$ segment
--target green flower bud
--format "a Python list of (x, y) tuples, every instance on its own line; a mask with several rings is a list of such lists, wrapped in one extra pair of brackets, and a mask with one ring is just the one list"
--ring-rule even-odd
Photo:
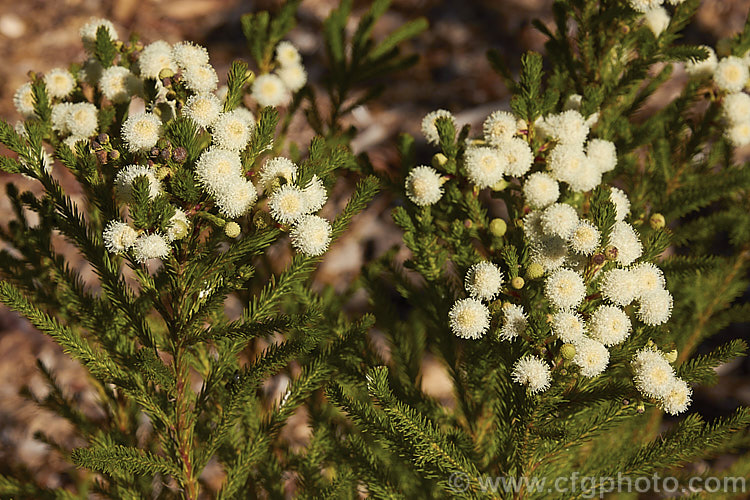
[(491, 185), (491, 190), (497, 192), (502, 191), (508, 187), (509, 183), (503, 179), (502, 179), (496, 183), (492, 186)]
[(674, 349), (669, 352), (664, 354), (665, 359), (670, 363), (674, 363), (677, 359), (678, 355), (678, 350)]
[(616, 259), (618, 255), (618, 249), (614, 246), (610, 245), (605, 248), (604, 254), (606, 258), (606, 259), (611, 261)]
[(526, 277), (532, 280), (537, 279), (543, 276), (544, 272), (544, 268), (540, 264), (536, 263), (531, 263), (528, 267), (526, 273)]
[(649, 220), (649, 223), (652, 229), (657, 230), (665, 227), (666, 223), (665, 219), (663, 215), (659, 213), (652, 214)]
[(432, 166), (436, 168), (444, 167), (447, 163), (448, 162), (448, 158), (442, 153), (436, 153), (432, 158)]
[(566, 360), (571, 360), (575, 357), (576, 353), (576, 349), (574, 345), (569, 343), (566, 343), (561, 347), (560, 352), (561, 356)]
[(525, 282), (523, 278), (519, 276), (517, 276), (511, 280), (511, 286), (515, 289), (519, 290), (523, 288)]
[(227, 223), (224, 227), (224, 231), (226, 236), (231, 238), (235, 238), (239, 236), (241, 232), (240, 225), (232, 221)]
[(174, 71), (169, 68), (163, 68), (159, 73), (159, 79), (163, 80), (164, 79), (173, 77), (175, 75)]
[(494, 218), (496, 219), (492, 219), (489, 225), (490, 232), (493, 236), (498, 237), (502, 237), (506, 233), (507, 229), (507, 224), (504, 220), (499, 218)]

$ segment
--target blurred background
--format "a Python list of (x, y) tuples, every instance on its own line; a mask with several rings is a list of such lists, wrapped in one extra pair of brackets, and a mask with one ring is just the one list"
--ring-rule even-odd
[[(429, 19), (430, 29), (406, 45), (407, 50), (421, 55), (418, 65), (392, 79), (384, 96), (371, 106), (357, 110), (350, 119), (360, 132), (353, 145), (357, 151), (366, 150), (377, 168), (395, 168), (397, 161), (394, 138), (403, 131), (419, 136), (420, 121), (427, 112), (441, 107), (455, 112), (460, 123), (480, 124), (491, 111), (508, 108), (507, 90), (484, 58), (488, 48), (499, 48), (513, 70), (517, 70), (521, 53), (527, 50), (543, 51), (544, 37), (530, 25), (535, 17), (551, 25), (551, 0), (477, 0), (460, 2), (428, 0), (396, 0), (375, 28), (376, 37), (420, 15)], [(144, 43), (162, 39), (171, 43), (189, 39), (207, 47), (219, 75), (225, 74), (233, 59), (249, 60), (240, 26), (240, 16), (245, 12), (277, 8), (279, 1), (195, 0), (0, 0), (0, 118), (13, 123), (20, 118), (12, 104), (13, 92), (28, 79), (28, 71), (42, 72), (85, 59), (77, 30), (93, 16), (112, 19), (122, 39), (137, 31)], [(9, 473), (11, 464), (25, 464), (43, 484), (51, 487), (67, 483), (66, 467), (57, 454), (32, 437), (35, 432), (43, 431), (65, 445), (77, 445), (65, 421), (32, 405), (20, 395), (25, 390), (42, 396), (47, 389), (36, 367), (37, 360), (54, 369), (66, 391), (79, 401), (83, 412), (96, 412), (94, 396), (88, 389), (82, 370), (47, 339), (14, 314), (0, 306), (0, 473)], [(379, 253), (400, 241), (400, 233), (391, 225), (389, 200), (377, 200), (355, 222), (350, 232), (331, 250), (316, 277), (317, 281), (345, 287), (361, 266), (366, 254)], [(750, 0), (704, 1), (697, 18), (686, 33), (686, 42), (716, 45), (716, 41), (742, 30), (750, 4)], [(313, 85), (321, 80), (323, 56), (321, 24), (338, 0), (304, 0), (298, 15), (298, 25), (288, 36), (300, 49)], [(738, 360), (720, 368), (723, 381), (716, 387), (698, 392), (693, 409), (709, 417), (726, 414), (739, 404), (750, 404), (750, 385), (747, 360)], [(436, 396), (447, 389), (439, 367), (425, 365), (425, 388)], [(0, 224), (6, 225), (9, 205), (3, 191), (9, 176), (0, 172)], [(748, 323), (735, 325), (712, 341), (718, 343), (727, 338), (748, 337)], [(310, 139), (302, 121), (296, 129), (301, 143)], [(358, 13), (366, 9), (369, 2), (354, 2)], [(33, 181), (17, 181), (21, 188), (33, 189)], [(429, 149), (422, 144), (425, 163), (429, 158)], [(71, 260), (79, 259), (71, 250)]]

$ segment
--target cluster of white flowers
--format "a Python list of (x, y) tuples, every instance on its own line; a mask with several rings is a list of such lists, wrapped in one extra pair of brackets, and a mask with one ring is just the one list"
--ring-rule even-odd
[(275, 61), (277, 65), (274, 73), (269, 73), (258, 76), (252, 84), (252, 97), (262, 106), (280, 106), (289, 104), (292, 94), (303, 88), (307, 81), (307, 73), (302, 63), (301, 57), (296, 47), (290, 41), (281, 41), (276, 48)]
[(633, 371), (635, 384), (640, 393), (646, 397), (657, 400), (661, 408), (667, 413), (676, 415), (685, 411), (691, 402), (692, 390), (686, 382), (675, 375), (674, 370), (663, 353), (652, 347), (647, 347), (637, 352), (632, 360), (631, 365)]
[[(449, 312), (450, 326), (454, 334), (462, 338), (475, 339), (482, 337), (489, 327), (491, 317), (489, 309), (482, 301), (491, 302), (500, 292), (504, 282), (503, 272), (494, 263), (487, 261), (480, 261), (468, 269), (465, 279), (465, 288), (470, 297), (456, 301)], [(505, 311), (506, 325), (511, 324), (507, 335), (511, 335), (510, 330), (518, 330), (518, 324), (517, 315), (523, 316), (525, 322), (523, 311), (519, 307), (520, 311)]]
[[(664, 2), (664, 0), (628, 0), (631, 7), (635, 10), (639, 12), (645, 13), (660, 7)], [(678, 5), (684, 2), (686, 0), (667, 0), (667, 3), (674, 5)]]

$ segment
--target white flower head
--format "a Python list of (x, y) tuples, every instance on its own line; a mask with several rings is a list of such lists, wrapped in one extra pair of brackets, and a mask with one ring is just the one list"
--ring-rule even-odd
[(556, 312), (552, 317), (551, 328), (555, 336), (564, 342), (569, 343), (574, 343), (578, 341), (584, 336), (586, 329), (586, 324), (579, 314), (566, 310)]
[(528, 176), (523, 185), (523, 192), (524, 198), (531, 208), (535, 210), (544, 208), (555, 202), (560, 197), (559, 183), (548, 174), (543, 172), (535, 172)]
[(283, 157), (275, 157), (266, 160), (259, 172), (258, 178), (259, 186), (264, 192), (269, 190), (274, 180), (279, 178), (284, 180), (288, 183), (292, 183), (296, 181), (298, 168), (290, 159)]
[(615, 208), (615, 221), (624, 221), (630, 212), (630, 202), (626, 194), (621, 190), (615, 187), (610, 187), (610, 200), (613, 204)]
[(659, 6), (649, 10), (644, 13), (644, 23), (654, 35), (657, 38), (666, 30), (670, 23), (671, 19), (667, 11), (663, 7)]
[(583, 96), (579, 94), (570, 94), (566, 99), (563, 109), (567, 111), (568, 110), (573, 110), (580, 111), (582, 104)]
[(675, 377), (672, 381), (660, 402), (661, 408), (667, 413), (671, 415), (677, 415), (687, 410), (691, 402), (692, 390), (684, 380)]
[(252, 96), (260, 106), (282, 106), (288, 104), (291, 100), (291, 96), (287, 87), (279, 76), (272, 74), (265, 74), (257, 77), (253, 83), (251, 92)]
[(742, 147), (750, 144), (750, 120), (748, 121), (732, 125), (725, 131), (725, 135), (731, 144), (736, 147)]
[(95, 105), (87, 102), (79, 102), (71, 105), (68, 109), (66, 116), (66, 129), (70, 131), (73, 135), (80, 137), (90, 137), (96, 133), (98, 126), (98, 111)]
[(615, 306), (607, 305), (603, 305), (596, 309), (592, 314), (589, 321), (589, 333), (592, 338), (602, 343), (606, 346), (610, 346), (618, 344), (624, 341), (630, 333), (631, 329), (630, 319), (623, 310)]
[(332, 230), (330, 223), (326, 220), (316, 215), (304, 215), (297, 220), (290, 232), (290, 236), (293, 247), (299, 252), (309, 256), (318, 256), (323, 254), (327, 249), (330, 243)]
[(497, 266), (491, 262), (487, 261), (482, 261), (471, 266), (467, 272), (465, 280), (465, 288), (471, 297), (481, 300), (489, 301), (495, 298), (500, 292), (503, 282), (503, 274)]
[(83, 44), (87, 51), (92, 52), (94, 51), (96, 43), (96, 39), (98, 28), (103, 26), (107, 31), (111, 40), (114, 41), (118, 40), (118, 34), (114, 26), (111, 21), (104, 19), (100, 19), (92, 18), (91, 20), (80, 28), (79, 34), (82, 40)]
[(25, 117), (30, 117), (34, 115), (34, 97), (31, 83), (27, 82), (18, 88), (14, 94), (14, 98), (13, 99), (16, 110)]
[(643, 262), (638, 264), (630, 270), (638, 284), (638, 288), (639, 294), (637, 298), (652, 291), (664, 289), (666, 282), (662, 271), (652, 263), (648, 262)]
[(513, 114), (506, 111), (495, 111), (487, 117), (483, 124), (483, 131), (485, 141), (494, 146), (498, 146), (510, 140), (515, 134), (517, 130), (517, 121)]
[(141, 77), (146, 78), (159, 79), (159, 75), (165, 68), (177, 73), (178, 67), (172, 55), (172, 48), (166, 41), (160, 40), (147, 45), (142, 51), (138, 60), (138, 65)]
[(576, 253), (584, 255), (590, 255), (599, 247), (601, 234), (594, 224), (586, 220), (580, 220), (572, 235), (569, 239), (570, 248)]
[(172, 48), (172, 58), (179, 67), (186, 69), (195, 66), (204, 66), (209, 64), (209, 55), (207, 49), (204, 47), (188, 41), (182, 41), (175, 44)]
[(541, 392), (549, 388), (551, 384), (551, 378), (550, 367), (548, 363), (536, 356), (527, 355), (517, 361), (514, 366), (511, 374), (513, 381), (519, 384), (528, 386), (528, 390), (532, 393), (536, 393)]
[(439, 144), (440, 139), (436, 125), (438, 118), (446, 118), (453, 123), (454, 128), (457, 128), (457, 123), (453, 115), (449, 111), (442, 109), (438, 109), (427, 114), (423, 119), (421, 123), (421, 129), (424, 136), (429, 144), (435, 145)]
[(639, 299), (639, 308), (636, 314), (640, 320), (649, 325), (658, 325), (666, 322), (670, 319), (673, 303), (673, 299), (670, 293), (664, 289), (657, 289), (642, 294)]
[(204, 94), (196, 94), (188, 98), (187, 102), (183, 108), (182, 112), (191, 119), (199, 126), (203, 128), (207, 128), (217, 120), (222, 110), (222, 105), (219, 99), (213, 93), (206, 93)]
[(162, 123), (158, 116), (152, 113), (143, 113), (129, 116), (122, 126), (122, 136), (130, 151), (134, 152), (147, 150), (155, 146), (161, 136), (162, 128)]
[(473, 147), (467, 149), (464, 156), (464, 160), (468, 178), (475, 185), (479, 188), (485, 188), (493, 185), (503, 178), (507, 164), (505, 157), (499, 153), (498, 149), (487, 147)]
[(75, 104), (67, 102), (61, 102), (63, 103), (53, 104), (51, 111), (51, 121), (52, 129), (63, 135), (69, 134), (70, 130), (68, 124), (68, 116), (70, 111)]
[(124, 201), (130, 201), (132, 196), (132, 185), (134, 180), (143, 175), (149, 182), (149, 196), (152, 200), (161, 193), (161, 182), (156, 178), (154, 169), (145, 165), (128, 165), (119, 171), (115, 179), (115, 184), (117, 193)]
[(276, 73), (286, 87), (292, 92), (296, 92), (303, 88), (307, 81), (307, 73), (305, 69), (302, 65), (290, 65), (286, 66), (283, 66), (277, 69)]
[(308, 212), (304, 191), (295, 185), (285, 184), (271, 194), (268, 198), (268, 204), (271, 215), (277, 221), (283, 224), (289, 224), (293, 223)]
[(579, 273), (569, 269), (562, 268), (553, 272), (547, 279), (545, 285), (545, 294), (552, 304), (559, 309), (574, 309), (585, 299), (586, 289), (583, 279)]
[(629, 224), (623, 221), (618, 221), (612, 226), (608, 244), (614, 246), (617, 250), (617, 254), (616, 261), (623, 265), (629, 265), (642, 255), (643, 247), (634, 228)]
[(69, 71), (61, 68), (55, 68), (48, 72), (44, 77), (44, 81), (48, 95), (53, 98), (63, 98), (68, 96), (73, 90), (76, 84), (74, 77)]
[(546, 208), (542, 213), (541, 218), (541, 225), (545, 234), (549, 234), (567, 240), (573, 235), (579, 225), (579, 219), (576, 209), (570, 205), (563, 203), (554, 203)]
[(726, 95), (722, 101), (722, 109), (724, 117), (726, 118), (730, 125), (734, 125), (746, 122), (750, 120), (750, 95), (743, 92), (737, 92)]
[(655, 8), (660, 6), (663, 2), (663, 0), (628, 0), (631, 7), (636, 11), (644, 13)]
[(202, 65), (196, 65), (198, 64), (189, 66), (185, 69), (183, 74), (186, 87), (194, 92), (199, 94), (211, 92), (217, 89), (218, 83), (218, 76), (214, 68), (208, 64)]
[(626, 269), (615, 268), (607, 271), (602, 275), (599, 285), (599, 290), (604, 298), (619, 306), (626, 306), (633, 302), (640, 294), (640, 286), (636, 274), (630, 270)]
[(166, 238), (160, 234), (156, 233), (152, 234), (141, 234), (136, 240), (133, 246), (133, 250), (136, 261), (140, 263), (144, 263), (151, 259), (164, 259), (169, 255), (171, 248)]
[(560, 144), (551, 151), (547, 159), (549, 167), (553, 176), (559, 181), (567, 183), (574, 192), (584, 192), (589, 191), (598, 185), (601, 181), (601, 172), (598, 167), (589, 160), (580, 145), (576, 144)]
[(226, 191), (230, 185), (238, 182), (243, 179), (243, 172), (241, 160), (238, 152), (215, 148), (210, 148), (202, 153), (200, 157), (196, 163), (195, 172), (196, 177), (199, 183), (210, 195), (216, 197), (218, 193)]
[(731, 93), (741, 92), (750, 77), (750, 73), (747, 65), (741, 58), (734, 56), (728, 56), (719, 61), (714, 71), (713, 76), (714, 82), (720, 90)]
[(588, 159), (600, 172), (605, 173), (615, 169), (617, 162), (617, 157), (616, 148), (613, 142), (596, 138), (588, 141), (586, 148), (586, 154)]
[(498, 145), (498, 152), (504, 159), (505, 169), (505, 174), (516, 177), (521, 177), (530, 170), (534, 162), (534, 155), (528, 143), (524, 140), (520, 138), (512, 138)]
[(142, 87), (142, 83), (140, 79), (126, 68), (119, 66), (113, 66), (103, 70), (98, 85), (103, 94), (109, 101), (119, 104), (128, 102), (132, 96), (137, 95), (141, 92)]
[(571, 109), (558, 114), (549, 115), (545, 117), (545, 122), (548, 134), (556, 141), (560, 144), (564, 144), (576, 146), (580, 149), (588, 136), (590, 128), (586, 120), (579, 111)]
[(292, 66), (299, 66), (301, 63), (301, 55), (295, 46), (290, 41), (280, 41), (276, 47), (275, 56), (276, 62), (283, 67)]
[(186, 214), (183, 210), (176, 208), (175, 213), (170, 220), (169, 226), (165, 236), (169, 242), (181, 239), (187, 236), (191, 224)]
[(219, 207), (219, 211), (225, 216), (229, 218), (234, 218), (241, 217), (250, 209), (257, 199), (257, 191), (254, 185), (249, 181), (241, 177), (234, 179), (227, 187), (217, 193), (215, 197), (217, 206)]
[(137, 232), (127, 224), (122, 222), (113, 220), (108, 223), (103, 232), (103, 239), (105, 248), (111, 253), (121, 254), (130, 249), (134, 244), (138, 236)]
[(634, 373), (634, 380), (636, 387), (644, 396), (659, 399), (664, 398), (669, 392), (675, 379), (675, 376), (673, 368), (660, 352), (654, 349), (648, 348), (644, 348), (635, 355), (631, 363)]
[(581, 375), (588, 377), (594, 377), (599, 375), (605, 370), (609, 362), (610, 354), (606, 347), (601, 343), (587, 337), (581, 337), (575, 344), (576, 353), (573, 359), (573, 363), (579, 367)]
[(510, 340), (520, 335), (525, 331), (527, 324), (527, 318), (522, 306), (508, 303), (504, 304), (502, 309), (503, 313), (503, 323), (499, 333), (500, 338), (506, 340)]
[(317, 177), (317, 175), (314, 175), (303, 190), (303, 194), (305, 198), (305, 202), (307, 209), (307, 213), (314, 213), (321, 209), (327, 200), (327, 192), (322, 180)]
[(441, 175), (434, 168), (427, 166), (418, 166), (411, 170), (407, 176), (405, 182), (405, 190), (408, 197), (412, 202), (419, 206), (428, 206), (438, 202), (441, 198), (443, 194)]
[(549, 272), (557, 269), (561, 267), (565, 264), (569, 256), (568, 249), (568, 245), (566, 241), (556, 236), (548, 235), (540, 237), (537, 241), (532, 243), (531, 252), (533, 262), (541, 265), (545, 272)]
[(716, 54), (713, 48), (702, 44), (701, 47), (707, 50), (709, 55), (708, 58), (701, 61), (689, 61), (685, 63), (685, 69), (688, 74), (695, 77), (701, 77), (711, 75), (716, 67), (717, 67), (718, 61)]
[(226, 150), (239, 151), (243, 150), (247, 145), (250, 139), (252, 131), (252, 127), (248, 122), (246, 117), (235, 111), (231, 111), (226, 113), (221, 113), (212, 125), (212, 129), (213, 143)]
[(490, 313), (486, 306), (479, 300), (472, 298), (465, 298), (455, 302), (448, 313), (450, 326), (453, 333), (459, 337), (467, 339), (476, 339), (482, 337), (490, 325)]

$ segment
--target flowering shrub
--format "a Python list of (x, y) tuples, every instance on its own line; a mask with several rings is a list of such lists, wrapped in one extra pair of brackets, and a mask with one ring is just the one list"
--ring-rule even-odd
[[(375, 176), (365, 154), (355, 158), (347, 146), (357, 133), (343, 117), (378, 94), (377, 82), (414, 63), (398, 46), (425, 29), (425, 20), (414, 20), (375, 42), (371, 31), (390, 2), (379, 0), (348, 30), (353, 2), (343, 1), (322, 26), (328, 66), (322, 100), (308, 81), (300, 52), (286, 39), (300, 1), (288, 1), (274, 17), (264, 11), (243, 16), (242, 27), (255, 68), (234, 61), (223, 86), (205, 48), (192, 43), (123, 41), (110, 21), (94, 19), (80, 30), (88, 61), (34, 76), (13, 99), (24, 120), (15, 127), (0, 123), (0, 139), (14, 154), (1, 160), (1, 169), (40, 181), (42, 195), (7, 187), (16, 218), (0, 236), (10, 248), (0, 252), (0, 299), (52, 338), (85, 367), (98, 398), (99, 415), (83, 415), (58, 386), (52, 369), (39, 364), (52, 390), (38, 402), (69, 420), (82, 442), (73, 450), (40, 436), (78, 467), (73, 483), (56, 490), (25, 480), (22, 472), (0, 476), (0, 494), (23, 499), (93, 494), (104, 497), (236, 498), (289, 496), (442, 498), (490, 496), (481, 479), (492, 476), (559, 478), (573, 473), (594, 477), (649, 475), (747, 446), (748, 410), (707, 423), (694, 411), (694, 386), (716, 382), (715, 367), (745, 353), (746, 344), (738, 338), (696, 355), (700, 343), (748, 314), (736, 300), (746, 287), (750, 244), (750, 174), (732, 156), (750, 141), (747, 93), (750, 28), (724, 45), (720, 59), (712, 48), (674, 44), (699, 2), (556, 2), (554, 30), (536, 23), (547, 38), (548, 69), (541, 55), (528, 53), (515, 77), (496, 51), (488, 59), (512, 93), (510, 109), (494, 111), (475, 132), (444, 108), (427, 114), (420, 125), (433, 160), (421, 161), (415, 138), (403, 134), (397, 142), (403, 165), (397, 179)], [(309, 275), (350, 221), (374, 197), (381, 184), (398, 200), (392, 214), (410, 256), (402, 263), (397, 248), (365, 264), (359, 280), (340, 296), (312, 285)], [(642, 108), (677, 68), (689, 75), (678, 97), (643, 117)], [(87, 283), (51, 245), (61, 238), (71, 242), (95, 270), (96, 283)], [(316, 135), (305, 152), (286, 137), (291, 117), (301, 110)], [(428, 360), (446, 373), (452, 397), (439, 399), (422, 386)], [(347, 205), (330, 221), (329, 192), (358, 178)], [(302, 446), (291, 443), (281, 430), (300, 414), (311, 431)], [(343, 312), (360, 286), (366, 290), (370, 309), (359, 318)], [(271, 262), (289, 244), (295, 253), (284, 272), (274, 276)], [(58, 179), (72, 174), (85, 196), (76, 203)], [(218, 490), (205, 483), (203, 471), (215, 465), (224, 477)], [(554, 493), (520, 489), (514, 498), (546, 498)], [(730, 240), (723, 255), (713, 249), (722, 233)], [(604, 494), (599, 484), (577, 494)], [(744, 475), (745, 456), (733, 467)]]

